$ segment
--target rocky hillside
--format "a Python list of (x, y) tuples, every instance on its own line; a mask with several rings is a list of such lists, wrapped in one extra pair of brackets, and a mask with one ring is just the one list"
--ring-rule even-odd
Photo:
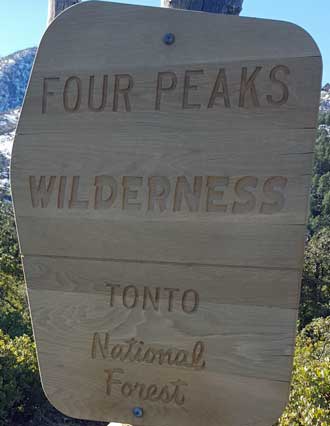
[(12, 110), (5, 113), (0, 113), (0, 199), (2, 199), (1, 190), (9, 186), (9, 166), (10, 158), (15, 131), (19, 117), (20, 109), (19, 108)]
[(22, 50), (0, 59), (0, 113), (5, 112), (20, 107), (22, 104), (26, 88), (36, 52), (36, 48), (31, 48)]
[(29, 48), (14, 53), (5, 57), (0, 58), (0, 199), (1, 197), (1, 189), (8, 186), (9, 182), (9, 164), (13, 140), (21, 106), (23, 101), (25, 92), (36, 52), (36, 48)]

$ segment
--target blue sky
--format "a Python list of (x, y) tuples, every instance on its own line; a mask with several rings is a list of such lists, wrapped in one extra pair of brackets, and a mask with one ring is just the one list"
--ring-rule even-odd
[[(322, 53), (324, 66), (323, 82), (330, 82), (330, 7), (329, 0), (244, 0), (242, 16), (247, 16), (283, 20), (293, 22), (303, 27), (311, 34), (318, 44)], [(18, 50), (33, 46), (38, 45), (46, 26), (47, 14), (48, 0), (0, 0), (0, 56), (6, 55)], [(141, 4), (151, 6), (159, 6), (160, 0), (133, 0), (126, 2), (133, 4)]]

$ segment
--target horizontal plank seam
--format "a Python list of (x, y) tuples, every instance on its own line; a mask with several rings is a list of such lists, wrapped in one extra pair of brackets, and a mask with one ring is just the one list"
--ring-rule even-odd
[(91, 261), (95, 261), (104, 262), (104, 261), (121, 263), (152, 264), (180, 266), (192, 266), (211, 267), (226, 268), (249, 269), (260, 269), (273, 270), (300, 271), (300, 268), (288, 267), (254, 266), (248, 265), (238, 265), (210, 263), (188, 262), (161, 261), (151, 260), (127, 259), (92, 257), (85, 257), (57, 255), (26, 254), (28, 255), (21, 254), (23, 258), (27, 257), (48, 258), (62, 259)]
[(306, 152), (295, 152), (291, 153), (279, 154), (279, 156), (286, 156), (301, 155), (307, 155), (314, 154), (314, 151), (310, 151)]
[[(22, 133), (20, 132), (15, 135), (18, 136), (28, 136), (43, 135), (54, 134), (52, 135), (59, 134), (63, 134), (67, 135), (69, 133), (65, 131), (56, 132), (44, 131), (46, 132), (42, 132)], [(288, 128), (282, 127), (283, 132), (289, 130), (318, 130), (315, 128)], [(259, 131), (257, 130), (263, 131), (268, 128), (269, 130), (269, 126), (264, 126), (266, 127), (255, 128), (253, 129)], [(227, 131), (231, 130), (231, 128), (229, 127), (224, 127), (221, 129), (221, 133)], [(93, 129), (92, 128), (91, 133), (93, 133)], [(147, 113), (150, 111), (144, 111)], [(75, 134), (75, 131), (71, 133)], [(243, 133), (247, 133), (249, 132), (245, 132)], [(239, 130), (241, 129), (236, 129)]]

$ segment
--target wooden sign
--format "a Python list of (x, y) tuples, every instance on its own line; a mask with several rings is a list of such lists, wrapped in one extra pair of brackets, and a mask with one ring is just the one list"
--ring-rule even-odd
[(321, 58), (314, 41), (300, 28), (289, 23), (88, 1), (61, 14), (46, 32), (38, 52), (16, 136), (12, 165), (12, 189), (43, 387), (52, 405), (71, 417), (152, 426), (180, 425), (271, 426), (281, 414), (288, 400), (303, 257), (306, 219), (321, 76)]

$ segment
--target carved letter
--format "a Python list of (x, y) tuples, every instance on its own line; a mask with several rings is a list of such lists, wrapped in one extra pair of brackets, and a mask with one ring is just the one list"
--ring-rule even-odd
[(255, 85), (255, 80), (262, 68), (262, 67), (258, 66), (249, 78), (247, 76), (247, 68), (245, 67), (242, 68), (241, 82), (240, 93), (239, 103), (239, 107), (244, 107), (245, 105), (245, 97), (247, 92), (249, 91), (250, 93), (253, 104), (255, 107), (259, 107), (260, 105)]
[(267, 95), (267, 100), (269, 104), (275, 105), (279, 105), (279, 106), (284, 104), (287, 103), (289, 96), (289, 90), (287, 85), (282, 81), (278, 79), (277, 74), (277, 73), (282, 71), (283, 74), (287, 76), (291, 73), (290, 72), (289, 68), (283, 65), (278, 65), (271, 70), (270, 75), (270, 80), (274, 83), (279, 84), (282, 90), (282, 97), (275, 101), (272, 95)]
[[(117, 183), (115, 179), (111, 176), (102, 175), (95, 177), (95, 194), (94, 205), (95, 209), (107, 209), (111, 207), (115, 201), (117, 196)], [(103, 194), (104, 186), (106, 186), (109, 188), (110, 192), (106, 199), (103, 198)]]
[(130, 187), (141, 187), (143, 182), (143, 178), (141, 177), (129, 176), (124, 176), (122, 181), (123, 189), (122, 209), (133, 210), (140, 210), (141, 206), (141, 202), (129, 202), (132, 200), (136, 201), (138, 198), (138, 190), (134, 189), (133, 191)]
[[(157, 78), (156, 98), (155, 101), (155, 110), (160, 110), (161, 97), (162, 93), (162, 92), (166, 92), (171, 91), (175, 89), (177, 85), (177, 78), (174, 72), (159, 72)], [(164, 87), (163, 85), (163, 81), (168, 78), (170, 79), (170, 83), (169, 85)]]
[(102, 94), (102, 99), (100, 105), (96, 107), (94, 104), (94, 94), (95, 88), (94, 90), (95, 83), (95, 79), (94, 75), (90, 76), (89, 89), (88, 104), (88, 108), (93, 111), (100, 111), (104, 110), (105, 106), (106, 106), (108, 90), (108, 75), (104, 75), (103, 77)]
[(117, 379), (112, 376), (116, 373), (122, 374), (124, 373), (123, 369), (119, 368), (116, 368), (112, 369), (108, 369), (103, 371), (107, 374), (106, 389), (106, 393), (107, 395), (111, 395), (111, 392), (112, 384), (121, 384), (122, 382), (118, 379)]
[(190, 83), (190, 79), (192, 75), (197, 74), (202, 74), (205, 72), (202, 70), (188, 70), (185, 72), (184, 81), (183, 102), (182, 106), (184, 110), (185, 109), (200, 109), (201, 105), (199, 104), (189, 104), (188, 100), (189, 90), (197, 90), (199, 86), (195, 85), (191, 85)]
[(103, 359), (107, 358), (109, 354), (109, 345), (110, 337), (109, 333), (105, 333), (104, 345), (103, 343), (102, 345), (101, 339), (99, 335), (100, 334), (96, 332), (93, 337), (91, 355), (92, 359), (95, 359), (97, 356), (97, 349), (98, 347), (100, 351)]
[(54, 96), (55, 92), (51, 91), (48, 90), (48, 82), (51, 81), (60, 81), (60, 78), (56, 77), (51, 77), (47, 78), (44, 78), (43, 81), (43, 88), (42, 107), (42, 113), (45, 114), (47, 110), (47, 96)]
[(121, 344), (118, 344), (114, 345), (111, 351), (111, 357), (114, 361), (115, 360), (119, 359), (122, 355), (123, 346)]
[[(226, 108), (231, 108), (229, 93), (226, 74), (226, 70), (223, 68), (221, 68), (216, 79), (208, 105), (208, 108), (213, 108), (216, 98), (220, 97), (224, 99), (224, 104)], [(221, 87), (221, 91), (219, 91), (220, 85)]]
[(133, 387), (131, 383), (127, 382), (125, 382), (122, 387), (121, 390), (122, 395), (126, 397), (130, 397), (133, 391)]
[(53, 191), (56, 179), (56, 176), (50, 176), (49, 178), (48, 185), (46, 185), (46, 176), (40, 176), (38, 186), (36, 183), (36, 176), (30, 176), (29, 178), (31, 199), (33, 208), (37, 208), (40, 202), (42, 208), (45, 208), (49, 205), (50, 197)]
[[(130, 112), (131, 110), (131, 106), (129, 96), (129, 91), (133, 88), (134, 84), (134, 82), (132, 76), (128, 74), (117, 74), (119, 75), (115, 75), (114, 93), (113, 104), (113, 111), (118, 111), (118, 103), (119, 95), (120, 93), (123, 97), (126, 111)], [(122, 87), (121, 86), (121, 82), (122, 80), (126, 81), (126, 86)]]
[[(135, 308), (138, 298), (138, 291), (136, 287), (132, 285), (128, 285), (130, 286), (125, 287), (123, 291), (123, 304), (127, 309), (131, 309)], [(134, 295), (133, 296), (133, 300), (130, 305), (127, 300), (128, 298), (128, 292), (131, 290), (133, 290)]]
[[(79, 77), (73, 76), (69, 78), (66, 80), (63, 93), (63, 103), (65, 111), (69, 112), (73, 112), (78, 111), (81, 103), (81, 81)], [(71, 90), (72, 83), (75, 83), (75, 88), (76, 92), (74, 98), (75, 100), (72, 105), (70, 105), (69, 100), (69, 93)]]
[(158, 204), (160, 211), (163, 212), (167, 208), (166, 204), (166, 200), (169, 195), (170, 191), (170, 184), (169, 180), (165, 177), (158, 176), (154, 176), (149, 178), (148, 184), (149, 188), (148, 205), (148, 210), (154, 210), (156, 205)]
[(205, 362), (203, 359), (204, 354), (205, 350), (205, 346), (203, 342), (199, 341), (194, 345), (192, 356), (192, 362), (191, 366), (193, 367), (204, 368), (206, 363)]
[(65, 176), (60, 176), (59, 181), (59, 187), (57, 203), (57, 207), (60, 209), (62, 209), (64, 207), (64, 203), (66, 190), (67, 177)]
[(141, 340), (138, 344), (138, 346), (135, 353), (134, 352), (133, 358), (131, 355), (130, 358), (131, 361), (142, 362), (144, 358), (144, 352), (143, 354), (144, 346), (144, 342), (142, 341)]
[(187, 383), (184, 382), (180, 380), (178, 380), (174, 382), (171, 382), (175, 387), (174, 393), (172, 399), (174, 399), (175, 403), (180, 406), (184, 404), (185, 398), (183, 392), (181, 395), (180, 393), (181, 391), (180, 386), (187, 386)]
[(174, 364), (178, 366), (182, 365), (184, 366), (188, 366), (187, 360), (189, 355), (187, 351), (185, 350), (179, 350), (176, 355)]
[(73, 176), (72, 180), (71, 195), (69, 202), (69, 208), (76, 208), (87, 209), (88, 207), (88, 200), (78, 200), (78, 194), (80, 177), (78, 176)]
[(126, 353), (123, 354), (120, 359), (122, 361), (126, 361), (127, 359), (131, 361), (134, 361), (134, 355), (132, 358), (131, 354), (133, 346), (136, 345), (137, 342), (135, 338), (131, 338), (131, 339), (125, 342), (126, 343), (128, 344), (128, 348), (126, 352)]
[(163, 402), (164, 403), (169, 403), (172, 399), (172, 398), (168, 389), (168, 387), (166, 384), (162, 389), (159, 395), (159, 400)]
[[(207, 176), (207, 196), (206, 211), (211, 212), (226, 212), (227, 208), (226, 204), (215, 203), (215, 201), (222, 201), (224, 193), (224, 188), (228, 186), (229, 182), (229, 177), (211, 176)], [(223, 190), (219, 190), (219, 186), (221, 189)]]
[(169, 294), (168, 299), (168, 311), (172, 313), (173, 307), (174, 292), (176, 292), (180, 291), (179, 289), (173, 288), (164, 288), (164, 291), (168, 291)]
[(243, 203), (236, 201), (233, 204), (232, 212), (235, 214), (242, 214), (252, 212), (256, 205), (256, 198), (251, 189), (255, 189), (258, 183), (258, 179), (255, 177), (248, 176), (242, 178), (238, 180), (235, 186), (235, 192), (239, 198), (245, 202)]
[(141, 384), (137, 382), (135, 384), (135, 388), (134, 390), (135, 392), (139, 389), (138, 393), (139, 397), (139, 399), (144, 399), (144, 400), (146, 399), (144, 395), (145, 388), (146, 386), (145, 384)]
[(285, 202), (285, 198), (283, 192), (287, 185), (288, 179), (284, 177), (279, 176), (277, 177), (272, 177), (266, 180), (263, 187), (263, 192), (267, 198), (273, 201), (272, 203), (263, 202), (260, 209), (260, 213), (265, 214), (273, 214), (278, 212), (282, 210), (284, 206)]
[(151, 401), (157, 401), (159, 399), (158, 390), (157, 386), (154, 384), (152, 384), (148, 386), (147, 391), (147, 398), (145, 399), (149, 399)]
[(115, 293), (114, 289), (116, 288), (120, 288), (120, 285), (119, 284), (115, 284), (107, 283), (106, 286), (109, 287), (110, 287), (110, 296), (109, 303), (110, 307), (113, 307), (114, 297), (114, 293)]
[(174, 202), (173, 211), (180, 211), (182, 207), (183, 196), (190, 211), (198, 211), (200, 202), (202, 183), (202, 177), (200, 176), (194, 178), (193, 191), (186, 177), (185, 176), (181, 176), (177, 178), (174, 198)]
[(154, 296), (152, 296), (151, 291), (148, 287), (144, 287), (143, 302), (143, 309), (145, 310), (147, 307), (147, 297), (150, 300), (154, 310), (157, 311), (159, 310), (159, 304), (160, 288), (158, 287), (154, 288)]
[[(184, 292), (182, 298), (182, 308), (184, 312), (189, 314), (194, 312), (197, 311), (199, 304), (199, 297), (198, 293), (194, 290), (193, 289), (189, 289), (185, 291)], [(189, 298), (189, 294), (191, 294), (194, 300), (190, 307), (187, 306), (187, 298)]]

